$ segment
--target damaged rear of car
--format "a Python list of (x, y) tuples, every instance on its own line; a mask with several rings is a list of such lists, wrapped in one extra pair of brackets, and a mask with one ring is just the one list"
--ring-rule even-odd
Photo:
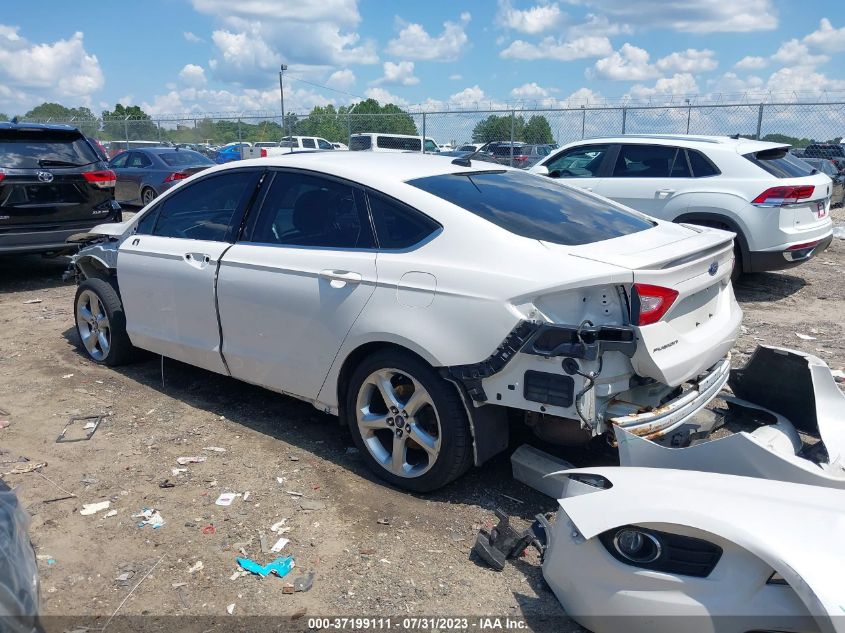
[(696, 429), (695, 416), (721, 389), (729, 377), (729, 351), (736, 340), (742, 315), (732, 291), (733, 235), (723, 231), (658, 222), (597, 196), (554, 183), (509, 172), (491, 172), (460, 177), (446, 176), (411, 183), (516, 234), (539, 240), (547, 256), (542, 268), (534, 270), (531, 287), (509, 299), (510, 309), (522, 318), (492, 355), (481, 362), (449, 367), (449, 376), (463, 385), (476, 407), (487, 404), (507, 407), (525, 413), (525, 420), (543, 440), (565, 445), (580, 445), (619, 426), (635, 434), (672, 444)]

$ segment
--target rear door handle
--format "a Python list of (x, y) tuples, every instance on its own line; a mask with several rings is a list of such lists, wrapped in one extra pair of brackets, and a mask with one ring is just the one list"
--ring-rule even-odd
[(210, 256), (206, 254), (200, 253), (186, 253), (184, 256), (185, 261), (191, 265), (198, 268), (203, 268), (210, 263)]
[(669, 189), (661, 189), (661, 190), (656, 191), (658, 198), (665, 198), (670, 196), (675, 193), (675, 190)]
[(362, 276), (360, 273), (342, 270), (334, 270), (329, 269), (320, 271), (320, 277), (330, 281), (330, 285), (334, 288), (343, 288), (347, 283), (352, 284), (356, 284), (362, 282)]

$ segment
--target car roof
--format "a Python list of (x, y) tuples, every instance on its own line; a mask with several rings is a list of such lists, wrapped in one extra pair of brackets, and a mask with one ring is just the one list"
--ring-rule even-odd
[(592, 137), (577, 141), (571, 144), (593, 143), (597, 141), (615, 143), (630, 143), (664, 145), (669, 144), (695, 148), (703, 150), (724, 149), (745, 153), (781, 147), (788, 147), (788, 144), (754, 140), (741, 137), (737, 138), (727, 136), (670, 134), (627, 134), (614, 136)]
[(317, 151), (285, 154), (278, 156), (244, 160), (222, 166), (214, 171), (227, 168), (257, 166), (291, 167), (316, 171), (376, 187), (385, 182), (405, 181), (417, 178), (455, 173), (502, 171), (511, 168), (482, 161), (473, 161), (470, 168), (451, 163), (454, 158), (420, 153), (401, 153)]
[(45, 130), (68, 131), (80, 131), (76, 127), (66, 124), (33, 123), (29, 122), (16, 122), (4, 121), (0, 123), (0, 129), (12, 130), (16, 129), (20, 129), (24, 130), (29, 129)]

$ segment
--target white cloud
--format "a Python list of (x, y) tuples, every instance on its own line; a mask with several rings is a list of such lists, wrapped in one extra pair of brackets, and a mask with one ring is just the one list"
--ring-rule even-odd
[(550, 36), (543, 39), (537, 44), (533, 44), (520, 40), (516, 40), (499, 53), (501, 57), (507, 59), (529, 60), (548, 59), (560, 61), (569, 61), (611, 54), (612, 50), (612, 45), (607, 37), (587, 36), (570, 40)]
[(263, 88), (271, 83), (280, 63), (325, 70), (357, 64), (372, 64), (379, 62), (374, 40), (363, 40), (355, 30), (361, 19), (357, 6), (357, 0), (299, 0), (295, 2), (280, 2), (273, 0), (243, 0), (236, 3), (225, 0), (193, 0), (194, 7), (199, 11), (214, 16), (219, 24), (212, 38), (216, 51), (208, 66), (216, 77), (245, 86)]
[(680, 73), (670, 77), (663, 77), (657, 80), (653, 86), (646, 86), (639, 84), (632, 86), (628, 95), (635, 99), (646, 99), (658, 96), (677, 95), (690, 95), (698, 93), (698, 87), (694, 77), (688, 73)]
[(832, 26), (832, 24), (828, 18), (821, 18), (818, 29), (803, 38), (804, 43), (823, 52), (829, 53), (845, 51), (845, 27), (837, 29)]
[(84, 104), (90, 103), (92, 94), (100, 90), (106, 81), (96, 56), (87, 52), (84, 45), (84, 34), (76, 31), (69, 39), (61, 39), (51, 43), (31, 43), (19, 34), (19, 27), (0, 25), (0, 84), (4, 89), (0, 95), (0, 103), (22, 108), (43, 100), (54, 100), (58, 97), (73, 98)]
[(541, 99), (549, 96), (550, 92), (548, 89), (542, 87), (535, 82), (530, 82), (522, 85), (511, 90), (511, 96), (520, 99)]
[(406, 23), (397, 19), (400, 30), (397, 37), (389, 41), (386, 50), (390, 54), (396, 57), (411, 59), (437, 61), (451, 61), (457, 59), (469, 40), (464, 28), (471, 18), (468, 12), (461, 13), (459, 22), (446, 21), (443, 25), (443, 30), (438, 36), (431, 36), (422, 25), (415, 23)]
[(449, 80), (452, 81), (457, 81), (463, 79), (463, 75), (455, 73), (449, 76)]
[(414, 74), (414, 62), (406, 61), (401, 61), (397, 63), (388, 61), (383, 64), (383, 76), (370, 83), (373, 85), (402, 85), (406, 86), (418, 84), (420, 80)]
[(688, 49), (684, 51), (674, 52), (658, 60), (655, 65), (658, 70), (662, 73), (668, 73), (676, 72), (685, 73), (691, 73), (708, 72), (714, 70), (718, 65), (714, 51), (705, 49), (705, 50)]
[(471, 87), (468, 87), (450, 96), (449, 101), (452, 103), (476, 103), (489, 100), (483, 91), (477, 84)]
[(192, 64), (186, 64), (179, 73), (179, 79), (187, 86), (197, 88), (205, 84), (206, 80), (204, 69), (200, 66)]
[(582, 87), (575, 91), (563, 100), (561, 101), (561, 105), (568, 107), (601, 103), (603, 100), (601, 94), (585, 87)]
[(768, 64), (768, 60), (766, 58), (758, 56), (746, 56), (737, 62), (733, 67), (740, 70), (754, 70), (762, 68)]
[(374, 87), (366, 90), (365, 95), (369, 98), (373, 98), (383, 105), (388, 104), (393, 104), (405, 107), (405, 106), (409, 105), (407, 100), (404, 99), (391, 93), (386, 89), (379, 87)]
[(186, 30), (183, 34), (184, 39), (188, 42), (194, 44), (201, 43), (205, 41), (203, 39), (192, 32)]
[(732, 94), (734, 95), (744, 93), (761, 91), (765, 83), (762, 78), (753, 75), (742, 77), (730, 71), (707, 83), (710, 93)]
[(828, 90), (845, 90), (845, 80), (839, 79), (831, 79), (822, 73), (816, 72), (806, 67), (785, 67), (773, 73), (767, 81), (767, 89), (773, 92), (783, 92), (787, 87), (789, 91), (816, 93)]
[[(145, 101), (140, 104), (144, 111), (153, 116), (178, 113), (233, 112), (265, 110), (276, 110), (279, 106), (279, 92), (277, 84), (274, 89), (260, 90), (248, 88), (236, 91), (188, 88), (170, 91), (164, 94), (155, 96), (152, 101)], [(285, 100), (286, 110), (305, 114), (317, 105), (324, 106), (333, 101), (309, 89), (298, 89), (285, 86)], [(120, 103), (132, 103), (131, 97)]]
[(356, 77), (353, 71), (349, 69), (343, 69), (334, 72), (330, 75), (326, 83), (329, 87), (344, 90), (348, 89), (355, 85)]
[(811, 55), (807, 46), (796, 39), (792, 39), (783, 43), (778, 50), (772, 57), (773, 60), (789, 66), (814, 66), (825, 62), (830, 58), (825, 55)]
[(593, 72), (598, 78), (622, 81), (640, 81), (658, 77), (660, 73), (649, 61), (650, 57), (649, 53), (645, 50), (626, 42), (621, 48), (610, 55), (597, 61), (593, 68)]
[(571, 26), (568, 30), (570, 37), (576, 37), (588, 35), (601, 36), (615, 36), (621, 34), (629, 34), (633, 32), (632, 27), (627, 24), (612, 22), (604, 15), (586, 14), (586, 22)]
[(778, 25), (778, 18), (772, 0), (745, 0), (738, 2), (703, 0), (686, 0), (682, 2), (667, 2), (663, 0), (579, 0), (581, 4), (595, 7), (610, 16), (622, 20), (624, 23), (644, 28), (660, 28), (699, 33), (724, 32), (745, 32), (776, 29)]
[(495, 22), (501, 26), (527, 34), (537, 34), (542, 32), (559, 28), (566, 18), (566, 14), (560, 10), (559, 6), (556, 2), (534, 6), (524, 10), (517, 9), (513, 7), (511, 0), (499, 0)]

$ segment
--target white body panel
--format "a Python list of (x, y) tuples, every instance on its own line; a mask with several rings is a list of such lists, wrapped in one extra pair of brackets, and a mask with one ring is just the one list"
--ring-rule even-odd
[(323, 249), (318, 250), (240, 243), (231, 247), (220, 266), (218, 289), (220, 320), (223, 337), (223, 353), (232, 376), (259, 385), (311, 400), (315, 399), (343, 340), (376, 287), (375, 252), (348, 252)]
[(214, 286), (217, 266), (221, 256), (230, 245), (227, 243), (141, 235), (126, 238), (119, 247), (117, 262), (120, 273), (119, 284), (127, 322), (127, 331), (134, 346), (219, 373), (227, 373), (220, 354), (220, 337), (215, 300)]
[[(603, 633), (630, 632), (720, 631), (741, 633), (748, 630), (844, 631), (845, 623), (841, 617), (840, 580), (845, 554), (840, 538), (845, 519), (845, 491), (784, 482), (709, 473), (643, 468), (597, 468), (565, 471), (566, 475), (598, 475), (610, 481), (613, 487), (601, 489), (570, 479), (566, 486), (543, 563), (544, 576), (568, 614), (589, 629)], [(616, 561), (596, 538), (600, 533), (629, 524), (702, 539), (721, 547), (723, 552), (713, 571), (705, 578), (647, 570)], [(773, 571), (781, 575), (789, 586), (766, 584)]]

